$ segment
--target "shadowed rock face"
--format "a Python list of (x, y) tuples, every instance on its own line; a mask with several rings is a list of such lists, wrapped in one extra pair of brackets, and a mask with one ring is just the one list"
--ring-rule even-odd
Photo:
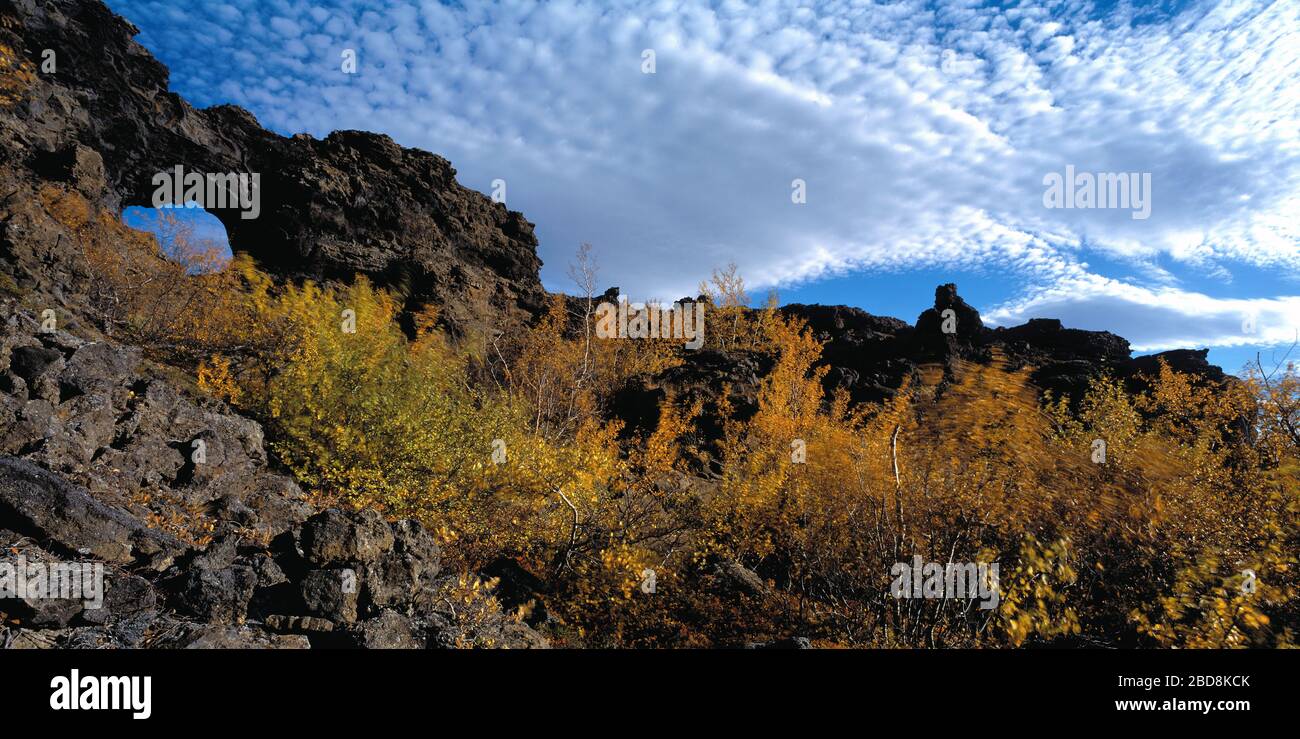
[[(265, 130), (248, 111), (229, 105), (197, 110), (168, 89), (168, 70), (132, 39), (138, 29), (94, 0), (0, 0), (0, 43), (10, 51), (0, 73), (6, 81), (0, 107), (0, 243), (15, 277), (70, 299), (81, 273), (58, 228), (30, 207), (42, 182), (72, 184), (92, 201), (114, 210), (131, 205), (153, 205), (154, 175), (181, 166), (186, 173), (257, 173), (260, 177), (260, 215), (245, 220), (236, 209), (211, 209), (226, 227), (233, 250), (251, 253), (268, 271), (294, 278), (349, 279), (361, 272), (382, 285), (401, 286), (411, 308), (435, 303), (448, 327), (456, 333), (535, 315), (544, 301), (533, 227), (522, 215), (458, 184), (449, 161), (425, 151), (400, 147), (387, 135), (341, 130), (320, 141), (304, 134), (286, 138)], [(49, 75), (40, 69), (44, 49), (54, 49), (57, 71)]]

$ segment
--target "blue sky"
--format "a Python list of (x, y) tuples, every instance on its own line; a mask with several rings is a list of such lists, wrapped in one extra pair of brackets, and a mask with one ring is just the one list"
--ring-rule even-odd
[[(494, 179), (506, 180), (507, 204), (536, 223), (547, 288), (567, 290), (566, 266), (579, 242), (592, 242), (605, 285), (618, 285), (635, 300), (686, 296), (713, 267), (736, 262), (758, 298), (775, 287), (784, 302), (844, 303), (911, 321), (932, 299), (934, 285), (952, 280), (992, 325), (1053, 316), (1074, 327), (1113, 330), (1141, 351), (1210, 346), (1211, 358), (1234, 372), (1259, 349), (1291, 343), (1300, 327), (1300, 2), (1057, 2), (720, 2), (583, 0), (472, 2), (238, 0), (182, 4), (159, 0), (107, 0), (142, 31), (138, 39), (172, 69), (172, 88), (199, 106), (236, 102), (281, 134), (353, 128), (379, 131), (450, 158), (464, 185), (489, 193)], [(1069, 165), (1079, 172), (1147, 173), (1151, 178), (1149, 218), (1133, 218), (1132, 209), (1046, 208), (1044, 177)], [(345, 75), (340, 62), (347, 48), (356, 52), (357, 72)], [(795, 179), (806, 184), (806, 203), (791, 199)], [(644, 51), (654, 51), (654, 74), (644, 73)]]

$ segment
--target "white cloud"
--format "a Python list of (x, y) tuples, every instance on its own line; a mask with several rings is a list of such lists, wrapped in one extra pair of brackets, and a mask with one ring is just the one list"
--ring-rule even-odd
[(1218, 299), (1200, 293), (1167, 287), (1144, 288), (1092, 275), (1071, 278), (1020, 300), (996, 308), (981, 317), (989, 325), (1017, 325), (1031, 318), (1059, 318), (1067, 326), (1087, 329), (1116, 331), (1129, 340), (1136, 352), (1150, 352), (1189, 347), (1224, 347), (1258, 345), (1284, 345), (1300, 340), (1300, 296), (1246, 299)]

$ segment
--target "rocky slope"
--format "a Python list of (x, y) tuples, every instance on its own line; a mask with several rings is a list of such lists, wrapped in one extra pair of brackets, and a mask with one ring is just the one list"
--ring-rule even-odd
[(81, 339), (66, 330), (43, 331), (36, 317), (8, 302), (0, 303), (0, 563), (100, 562), (106, 567), (104, 607), (90, 609), (82, 599), (0, 598), (0, 647), (420, 647), (470, 644), (518, 647), (546, 646), (536, 633), (502, 614), (491, 600), (481, 602), (472, 624), (446, 604), (445, 591), (457, 586), (458, 573), (441, 573), (438, 546), (415, 521), (386, 522), (376, 513), (315, 512), (294, 480), (269, 470), (260, 426), (213, 400), (193, 395), (131, 349)]
[[(94, 0), (0, 0), (0, 291), (23, 299), (0, 298), (0, 563), (96, 561), (108, 567), (105, 607), (88, 610), (80, 600), (0, 599), (0, 646), (515, 646), (544, 646), (546, 642), (483, 598), (470, 615), (445, 607), (462, 574), (440, 572), (438, 549), (427, 533), (411, 522), (386, 523), (376, 516), (313, 510), (294, 481), (269, 469), (260, 425), (188, 390), (188, 380), (142, 360), (138, 351), (105, 340), (84, 321), (88, 279), (81, 239), (115, 237), (92, 215), (76, 233), (49, 208), (43, 192), (71, 190), (113, 221), (125, 205), (152, 205), (155, 173), (181, 167), (188, 173), (259, 172), (260, 215), (248, 220), (232, 209), (212, 211), (225, 223), (233, 248), (251, 253), (265, 269), (286, 279), (350, 279), (364, 273), (380, 284), (400, 286), (411, 309), (435, 303), (448, 330), (464, 333), (529, 319), (543, 303), (535, 236), (524, 217), (458, 184), (447, 160), (366, 132), (337, 132), (323, 140), (268, 133), (248, 112), (229, 106), (197, 111), (167, 88), (168, 71), (132, 39), (137, 30)], [(45, 331), (37, 309), (57, 308), (57, 329)], [(41, 68), (51, 51), (55, 70)]]

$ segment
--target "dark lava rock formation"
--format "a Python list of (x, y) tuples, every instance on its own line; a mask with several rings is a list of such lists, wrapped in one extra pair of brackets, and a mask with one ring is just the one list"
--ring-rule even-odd
[[(225, 226), (233, 249), (251, 254), (268, 270), (287, 277), (349, 280), (359, 272), (384, 285), (401, 286), (411, 308), (434, 302), (453, 333), (493, 328), (539, 311), (543, 298), (533, 226), (521, 214), (457, 183), (451, 163), (435, 154), (399, 146), (385, 135), (341, 130), (320, 141), (302, 133), (288, 139), (263, 129), (248, 111), (229, 105), (197, 110), (168, 89), (168, 70), (133, 39), (138, 30), (95, 0), (0, 0), (0, 210), (0, 250), (5, 268), (15, 280), (73, 299), (85, 276), (63, 230), (32, 206), (43, 181), (73, 185), (93, 202), (115, 212), (128, 205), (153, 205), (154, 175), (160, 172), (259, 173), (260, 216), (245, 220), (235, 208), (211, 209)], [(46, 49), (54, 51), (55, 73), (40, 71)]]
[[(1126, 381), (1134, 391), (1145, 387), (1144, 378), (1157, 374), (1161, 360), (1177, 371), (1193, 374), (1208, 382), (1224, 382), (1224, 372), (1206, 362), (1207, 350), (1177, 350), (1133, 358), (1128, 340), (1109, 332), (1068, 329), (1055, 319), (1033, 319), (1020, 326), (989, 328), (984, 325), (978, 311), (958, 296), (955, 284), (936, 287), (935, 306), (922, 312), (913, 326), (897, 319), (877, 317), (860, 310), (841, 306), (787, 305), (781, 309), (784, 314), (802, 318), (825, 344), (822, 361), (831, 368), (826, 377), (827, 391), (843, 387), (854, 401), (879, 401), (892, 396), (906, 378), (924, 364), (938, 364), (950, 372), (962, 361), (989, 362), (995, 349), (1012, 367), (1031, 366), (1034, 385), (1059, 397), (1080, 398), (1092, 380), (1106, 374)], [(944, 331), (945, 311), (953, 319), (952, 332)]]
[[(539, 635), (487, 603), (484, 620), (466, 628), (446, 604), (445, 589), (456, 585), (460, 573), (442, 573), (438, 546), (415, 521), (386, 522), (376, 513), (315, 512), (294, 480), (269, 468), (261, 427), (217, 401), (191, 393), (128, 348), (81, 339), (65, 330), (44, 331), (35, 316), (8, 301), (0, 301), (0, 564), (98, 562), (106, 568), (104, 607), (89, 609), (82, 599), (0, 598), (0, 647), (446, 647), (470, 643), (529, 648), (547, 645)], [(200, 440), (205, 454), (194, 455)]]
[[(413, 521), (388, 522), (375, 512), (322, 511), (265, 543), (235, 534), (220, 537), (202, 549), (185, 549), (176, 541), (147, 530), (126, 512), (93, 501), (86, 491), (25, 460), (0, 455), (0, 563), (22, 568), (95, 559), (105, 565), (101, 598), (15, 597), (0, 600), (6, 623), (0, 627), (1, 648), (302, 648), (321, 647), (414, 649), (462, 646), (468, 643), (519, 648), (546, 648), (546, 642), (528, 627), (496, 611), (467, 630), (442, 591), (456, 578), (441, 573), (439, 549), (429, 533)], [(128, 541), (138, 545), (105, 551), (95, 546)]]
[[(922, 311), (914, 326), (896, 318), (876, 316), (854, 307), (792, 304), (779, 308), (783, 316), (801, 319), (824, 345), (819, 365), (828, 367), (823, 386), (828, 395), (838, 390), (847, 392), (852, 403), (880, 402), (891, 398), (909, 377), (916, 377), (924, 366), (941, 368), (949, 380), (964, 362), (987, 363), (999, 356), (1009, 369), (1032, 367), (1031, 380), (1041, 391), (1078, 402), (1094, 379), (1108, 375), (1123, 381), (1132, 392), (1145, 391), (1163, 361), (1174, 370), (1195, 376), (1198, 382), (1220, 384), (1233, 379), (1206, 361), (1208, 350), (1176, 350), (1133, 358), (1128, 341), (1111, 333), (1064, 328), (1056, 319), (1035, 319), (1015, 327), (986, 328), (978, 311), (959, 296), (955, 284), (937, 286), (934, 307)], [(754, 352), (706, 350), (681, 352), (685, 363), (650, 377), (642, 377), (615, 395), (612, 414), (624, 422), (626, 435), (646, 433), (659, 421), (659, 406), (669, 394), (688, 404), (700, 402), (704, 411), (687, 439), (699, 453), (695, 470), (706, 475), (718, 472), (716, 444), (721, 437), (722, 420), (717, 413), (725, 386), (733, 417), (744, 420), (757, 410), (761, 381), (772, 365), (772, 357)], [(618, 296), (614, 288), (604, 297)]]

